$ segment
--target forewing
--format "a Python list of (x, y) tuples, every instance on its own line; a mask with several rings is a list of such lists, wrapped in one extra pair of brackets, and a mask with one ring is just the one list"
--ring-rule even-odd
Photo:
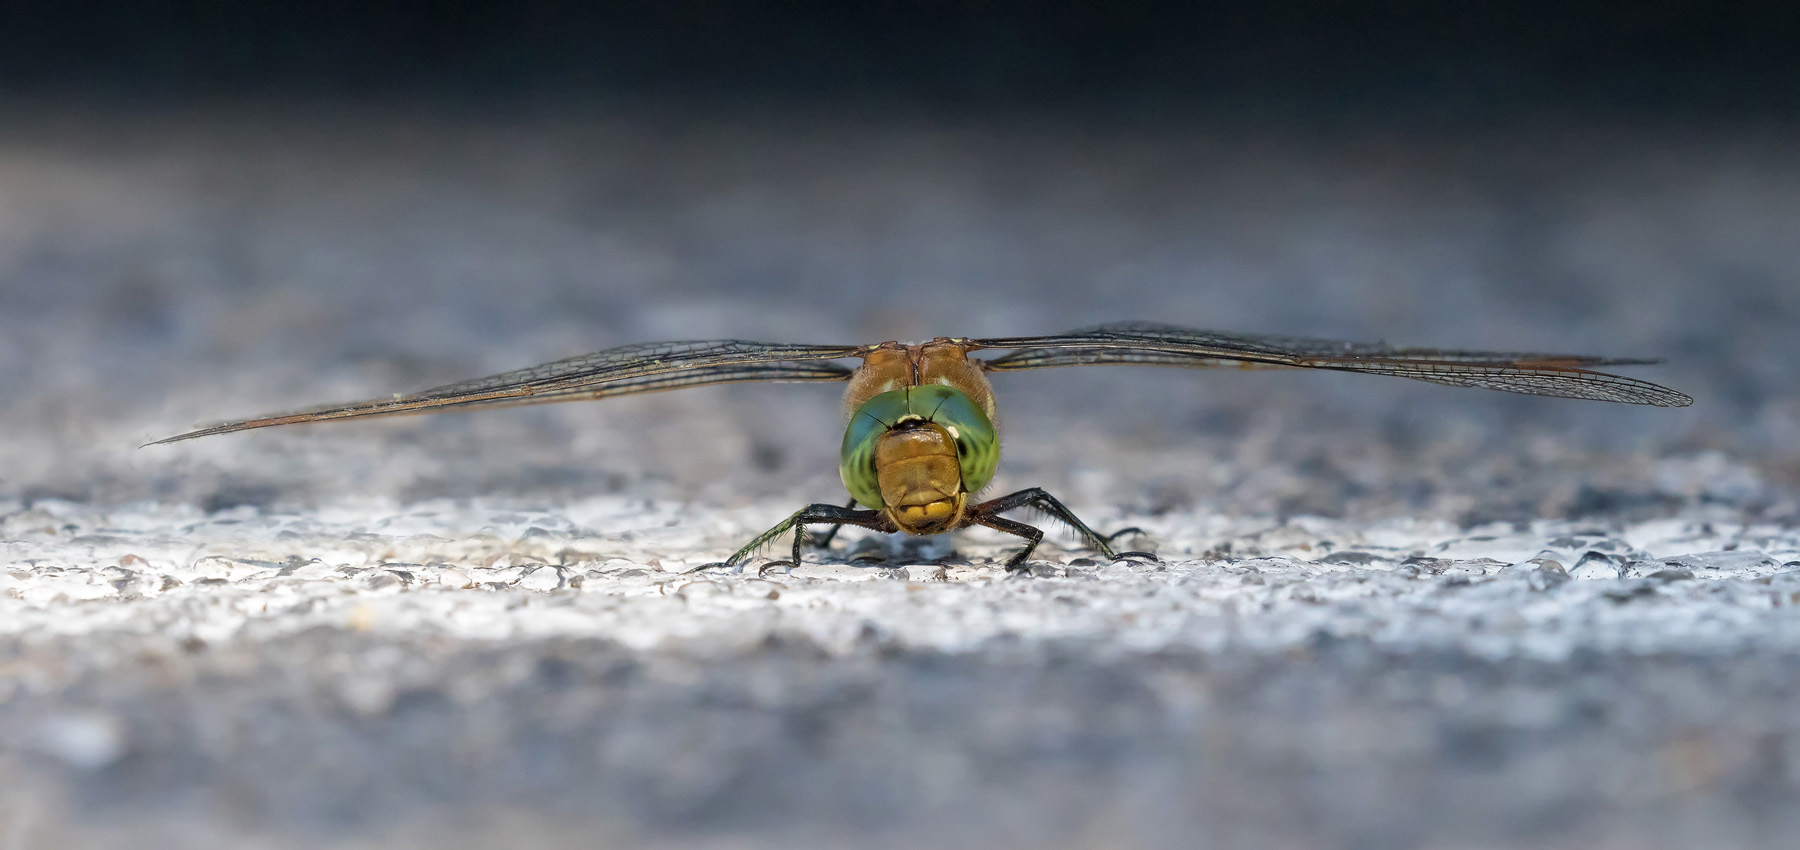
[(1476, 387), (1526, 394), (1674, 407), (1692, 404), (1690, 396), (1650, 382), (1594, 371), (1589, 367), (1651, 364), (1657, 360), (1523, 352), (1493, 352), (1403, 347), (1312, 338), (1220, 333), (1153, 323), (1133, 322), (1103, 325), (1051, 336), (967, 340), (974, 348), (1015, 349), (1012, 353), (983, 362), (990, 372), (1081, 365), (1126, 364), (1191, 367), (1308, 368), (1397, 376), (1453, 386)]
[(418, 392), (288, 413), (228, 422), (157, 441), (151, 445), (265, 427), (358, 418), (596, 399), (704, 385), (758, 381), (845, 381), (853, 372), (852, 368), (826, 361), (858, 356), (865, 346), (797, 345), (726, 340), (718, 341), (657, 343), (626, 346)]

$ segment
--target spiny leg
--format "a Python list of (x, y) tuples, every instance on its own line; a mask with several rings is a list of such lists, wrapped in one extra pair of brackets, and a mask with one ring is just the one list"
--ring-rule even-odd
[(1027, 558), (1042, 539), (1044, 531), (1025, 523), (994, 515), (977, 515), (974, 519), (975, 523), (1007, 533), (1025, 538), (1027, 542), (1023, 548), (1008, 559), (1004, 567), (1009, 573), (1023, 569)]
[[(1078, 532), (1089, 547), (1111, 560), (1135, 557), (1157, 560), (1153, 553), (1138, 551), (1116, 552), (1110, 542), (1125, 534), (1134, 532), (1141, 533), (1141, 529), (1131, 528), (1123, 529), (1111, 535), (1101, 535), (1083, 522), (1058, 500), (1041, 488), (1034, 487), (1003, 496), (975, 506), (971, 511), (976, 523), (1029, 538), (1031, 536), (1013, 528), (1004, 528), (986, 520), (999, 519), (998, 514), (1023, 507), (1033, 507), (1070, 526)], [(1007, 561), (1008, 570), (1018, 570), (1042, 536), (1042, 531), (1025, 524), (1007, 520), (1014, 525), (1037, 532), (1037, 536), (1026, 549)]]
[[(1130, 535), (1136, 535), (1146, 537), (1150, 535), (1142, 528), (1135, 526), (1130, 526), (1115, 531), (1110, 534), (1104, 535), (1104, 539), (1110, 544), (1122, 537)], [(1152, 554), (1143, 552), (1128, 552), (1121, 555), (1138, 554)]]
[[(845, 523), (841, 522), (834, 522), (828, 530), (822, 534), (811, 533), (809, 543), (816, 548), (828, 548), (836, 535)], [(847, 510), (855, 509), (858, 503), (855, 498), (851, 498), (843, 507)]]
[[(809, 524), (832, 523), (832, 529), (825, 536), (825, 544), (844, 525), (854, 525), (872, 530), (888, 532), (895, 530), (881, 511), (855, 510), (853, 500), (847, 507), (825, 504), (815, 504), (795, 514), (791, 566), (798, 567), (801, 562), (803, 544), (814, 537), (804, 527)], [(733, 559), (746, 553), (740, 552)]]
[(834, 523), (838, 525), (849, 524), (881, 531), (891, 531), (884, 516), (878, 511), (860, 511), (834, 505), (821, 503), (807, 506), (763, 533), (722, 562), (703, 565), (696, 570), (717, 567), (734, 568), (770, 542), (786, 532), (793, 530), (792, 564), (798, 566), (801, 561), (802, 546), (809, 537), (804, 527), (809, 524)]

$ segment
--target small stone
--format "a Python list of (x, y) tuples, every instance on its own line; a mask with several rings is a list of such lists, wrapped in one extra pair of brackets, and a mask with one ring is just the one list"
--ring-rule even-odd
[(1423, 574), (1437, 575), (1449, 568), (1454, 562), (1449, 559), (1420, 556), (1413, 556), (1402, 561), (1399, 570), (1404, 574), (1413, 577)]
[(1506, 563), (1490, 558), (1479, 558), (1470, 560), (1454, 562), (1442, 570), (1440, 574), (1447, 578), (1461, 578), (1470, 580), (1498, 573), (1507, 567)]
[(542, 592), (553, 591), (563, 586), (564, 582), (560, 568), (546, 565), (532, 570), (517, 581), (516, 586), (524, 589)]
[(1685, 567), (1695, 570), (1697, 575), (1703, 572), (1714, 575), (1741, 575), (1778, 569), (1778, 561), (1759, 551), (1741, 550), (1720, 550), (1685, 555), (1667, 562), (1672, 567)]
[(1525, 563), (1531, 569), (1527, 574), (1527, 584), (1533, 591), (1542, 592), (1555, 588), (1569, 581), (1571, 577), (1560, 562), (1552, 559), (1537, 558)]
[(301, 580), (329, 580), (339, 575), (338, 570), (333, 566), (316, 559), (286, 567), (280, 572), (283, 577)]
[(924, 565), (912, 565), (905, 567), (903, 577), (908, 580), (917, 582), (934, 581), (947, 581), (947, 571), (945, 566), (939, 565), (926, 564)]
[(1588, 551), (1569, 572), (1570, 577), (1579, 580), (1615, 580), (1621, 578), (1621, 568), (1619, 563), (1610, 555), (1596, 551)]

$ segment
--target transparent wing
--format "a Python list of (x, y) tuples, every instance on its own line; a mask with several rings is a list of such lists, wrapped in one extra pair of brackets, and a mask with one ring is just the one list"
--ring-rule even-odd
[(1125, 364), (1190, 367), (1311, 368), (1396, 376), (1452, 386), (1484, 388), (1526, 394), (1672, 407), (1688, 406), (1693, 398), (1655, 383), (1594, 371), (1590, 367), (1653, 364), (1660, 360), (1519, 352), (1492, 352), (1395, 347), (1379, 343), (1359, 343), (1310, 338), (1222, 333), (1146, 322), (1128, 322), (1095, 326), (1058, 335), (967, 340), (974, 348), (1015, 349), (1010, 353), (983, 362), (989, 372), (1082, 365)]
[(846, 381), (854, 369), (827, 361), (858, 356), (867, 346), (796, 345), (724, 340), (720, 341), (654, 343), (627, 346), (413, 393), (224, 423), (156, 441), (152, 445), (257, 428), (357, 418), (596, 399), (704, 385), (761, 381)]

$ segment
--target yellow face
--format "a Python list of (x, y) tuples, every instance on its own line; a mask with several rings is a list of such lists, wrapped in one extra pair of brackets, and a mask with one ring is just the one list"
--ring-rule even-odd
[(936, 533), (953, 527), (961, 517), (966, 500), (962, 474), (957, 461), (955, 443), (944, 426), (917, 418), (908, 418), (877, 437), (874, 454), (879, 493), (889, 515), (902, 530), (918, 534)]

